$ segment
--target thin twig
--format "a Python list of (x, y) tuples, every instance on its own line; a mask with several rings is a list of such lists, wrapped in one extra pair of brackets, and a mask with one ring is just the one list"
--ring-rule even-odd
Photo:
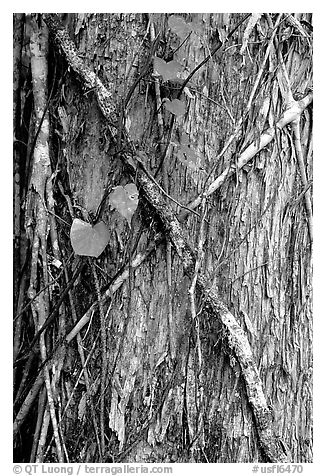
[(63, 271), (66, 267), (69, 262), (74, 255), (74, 253), (71, 253), (66, 263), (64, 264), (63, 265), (63, 269), (59, 272), (58, 276), (57, 276), (50, 281), (38, 291), (30, 301), (23, 307), (21, 311), (18, 312), (14, 319), (14, 322), (27, 310), (39, 295), (47, 289), (58, 281), (62, 275)]
[[(265, 53), (264, 58), (260, 67), (254, 84), (252, 89), (244, 112), (243, 112), (234, 128), (234, 131), (229, 138), (222, 150), (218, 155), (212, 168), (209, 172), (206, 178), (203, 188), (205, 190), (207, 183), (219, 164), (219, 160), (224, 154), (238, 134), (241, 129), (243, 123), (243, 119), (249, 112), (252, 106), (252, 103), (259, 85), (267, 61), (271, 52), (275, 35), (276, 35), (277, 29), (281, 19), (282, 14), (279, 14), (275, 26), (273, 30), (267, 47)], [(209, 194), (206, 190), (205, 193)], [(198, 200), (198, 204), (200, 203)]]
[(13, 437), (15, 438), (18, 432), (20, 427), (24, 421), (29, 412), (34, 401), (37, 396), (40, 389), (44, 382), (43, 372), (39, 372), (39, 373), (34, 382), (24, 401), (21, 406), (15, 418), (13, 426)]
[(175, 199), (164, 190), (161, 186), (147, 169), (140, 157), (138, 156), (133, 157), (127, 156), (126, 159), (128, 161), (129, 165), (136, 169), (135, 162), (135, 158), (138, 164), (139, 163), (142, 169), (145, 173), (155, 184), (159, 189), (162, 193), (164, 195), (170, 200), (180, 207), (181, 208), (188, 211), (188, 213), (191, 213), (195, 215), (200, 218), (200, 214), (190, 208), (189, 207), (182, 204)]
[(67, 411), (73, 398), (75, 391), (78, 386), (87, 366), (88, 363), (92, 356), (97, 344), (98, 340), (100, 336), (99, 332), (94, 340), (92, 347), (89, 352), (87, 357), (77, 378), (75, 384), (67, 402), (64, 409), (62, 413), (62, 418), (63, 418)]
[[(35, 456), (35, 460), (36, 463), (40, 463), (44, 461), (44, 450), (47, 438), (49, 426), (50, 426), (50, 413), (48, 407), (46, 407), (45, 410), (43, 417), (42, 426), (38, 443), (37, 451)], [(35, 461), (32, 454), (31, 462)], [(46, 394), (46, 390), (45, 388), (45, 392)]]
[(301, 143), (300, 130), (300, 118), (292, 122), (292, 127), (294, 135), (294, 141), (301, 179), (303, 184), (306, 189), (304, 196), (306, 209), (309, 233), (311, 242), (313, 241), (313, 229), (312, 206), (309, 193), (308, 181), (304, 161)]
[[(111, 299), (116, 292), (129, 277), (130, 266), (132, 268), (136, 268), (141, 265), (154, 250), (158, 243), (163, 241), (163, 236), (159, 235), (155, 241), (149, 246), (145, 253), (139, 253), (132, 259), (131, 264), (128, 263), (123, 269), (123, 271), (116, 277), (107, 290), (105, 290), (101, 296), (101, 300), (103, 304), (109, 299)], [(66, 341), (69, 343), (83, 328), (89, 321), (91, 317), (98, 305), (98, 298), (89, 308), (80, 319), (66, 337)]]
[(196, 345), (198, 360), (198, 371), (197, 373), (199, 381), (199, 399), (200, 401), (198, 407), (200, 408), (197, 423), (197, 428), (196, 435), (191, 443), (192, 450), (194, 448), (194, 444), (201, 435), (204, 439), (203, 426), (203, 417), (204, 397), (203, 393), (204, 385), (202, 379), (203, 377), (202, 372), (203, 362), (200, 333), (200, 313), (197, 312), (196, 307), (196, 293), (198, 274), (203, 262), (204, 254), (203, 250), (204, 246), (205, 236), (204, 232), (206, 209), (206, 196), (204, 196), (201, 205), (201, 220), (198, 234), (197, 245), (197, 254), (192, 282), (188, 292), (190, 301), (191, 316), (195, 327), (196, 337)]
[[(301, 178), (303, 185), (306, 190), (305, 194), (304, 194), (310, 240), (313, 241), (312, 208), (308, 187), (308, 181), (304, 161), (301, 143), (300, 122), (300, 116), (298, 115), (292, 122), (292, 128), (294, 136), (294, 144)], [(278, 47), (278, 56), (282, 74), (278, 76), (279, 81), (279, 85), (284, 102), (287, 109), (297, 105), (297, 103), (293, 97), (291, 86), (287, 70), (280, 47)]]
[[(55, 409), (55, 404), (51, 385), (49, 369), (47, 364), (45, 364), (44, 371), (44, 379), (46, 387), (49, 409), (53, 430), (54, 438), (56, 446), (57, 452), (58, 462), (64, 463), (64, 459), (62, 449), (58, 427), (58, 423), (56, 414)], [(40, 349), (41, 353), (42, 361), (45, 362), (47, 357), (46, 354), (46, 350), (45, 343), (44, 334), (40, 334)]]
[[(95, 435), (96, 440), (98, 448), (99, 454), (101, 454), (101, 446), (99, 436), (95, 410), (92, 396), (91, 391), (91, 387), (88, 373), (87, 369), (85, 355), (80, 334), (77, 334), (77, 347), (83, 370), (84, 368), (84, 375), (86, 386), (87, 393), (89, 397), (89, 399), (91, 410), (91, 414)], [(74, 297), (71, 289), (68, 294), (70, 303), (71, 313), (73, 321), (76, 324), (78, 320), (75, 306)], [(66, 266), (65, 269), (65, 274), (66, 284), (70, 283), (69, 282), (69, 278)]]
[[(180, 98), (183, 91), (185, 87), (197, 71), (212, 58), (223, 45), (223, 44), (219, 39), (218, 44), (212, 52), (198, 65), (194, 68), (185, 80), (181, 86), (180, 90), (178, 94), (178, 98)], [(228, 34), (225, 41), (226, 42), (228, 41), (244, 22), (248, 18), (250, 17), (250, 14), (246, 14), (244, 18), (240, 20), (240, 21)]]
[[(241, 154), (238, 159), (236, 166), (232, 165), (225, 168), (223, 172), (210, 184), (207, 190), (207, 196), (209, 196), (222, 186), (222, 185), (235, 171), (243, 168), (254, 156), (274, 139), (275, 135), (275, 128), (271, 127), (264, 131), (261, 135), (258, 141), (254, 140)], [(287, 125), (291, 123), (299, 117), (304, 109), (312, 102), (313, 97), (312, 92), (309, 92), (302, 100), (297, 102), (289, 109), (284, 112), (276, 124), (276, 129), (282, 129)], [(191, 209), (197, 208), (201, 201), (201, 197), (199, 196), (186, 206)], [(186, 212), (182, 212), (180, 215), (183, 220), (185, 218)]]
[[(63, 411), (62, 414), (61, 418), (63, 418), (71, 402), (74, 395), (74, 393), (78, 385), (86, 367), (95, 349), (98, 339), (100, 336), (99, 332), (98, 334), (94, 340), (92, 347), (88, 355), (84, 365), (80, 372), (73, 389), (71, 393)], [(45, 455), (47, 454), (51, 446), (54, 439), (54, 436), (50, 441), (47, 449)]]
[(95, 265), (91, 257), (89, 260), (94, 280), (99, 310), (100, 318), (101, 340), (101, 356), (102, 360), (101, 373), (100, 401), (100, 424), (101, 446), (101, 453), (100, 455), (103, 463), (106, 451), (105, 440), (105, 390), (106, 386), (105, 384), (107, 369), (106, 339), (106, 335), (105, 316), (103, 307), (103, 303), (101, 298), (100, 287)]
[(196, 311), (195, 296), (195, 292), (198, 276), (199, 271), (204, 257), (203, 249), (205, 237), (204, 236), (204, 229), (206, 210), (206, 197), (204, 196), (202, 200), (201, 208), (202, 214), (197, 243), (197, 255), (193, 277), (189, 291), (192, 319), (196, 326), (197, 344), (199, 371), (200, 373), (202, 366), (202, 357), (200, 335), (200, 328), (199, 319)]

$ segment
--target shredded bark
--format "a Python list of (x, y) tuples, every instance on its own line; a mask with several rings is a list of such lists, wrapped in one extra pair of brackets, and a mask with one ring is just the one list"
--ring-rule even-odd
[[(199, 273), (197, 279), (197, 288), (201, 293), (207, 308), (222, 324), (225, 330), (230, 351), (234, 354), (240, 365), (242, 376), (246, 386), (247, 395), (255, 417), (258, 435), (262, 449), (271, 462), (286, 462), (287, 458), (273, 431), (272, 416), (265, 397), (261, 380), (247, 336), (221, 298), (216, 288), (212, 286), (208, 277), (203, 273)], [(137, 180), (146, 198), (159, 217), (166, 233), (181, 260), (185, 272), (192, 278), (195, 269), (196, 257), (179, 222), (159, 188), (142, 168), (137, 167), (137, 162), (132, 155), (122, 153), (121, 158), (129, 173), (134, 177), (137, 168)], [(78, 56), (78, 52), (65, 29), (60, 23), (56, 15), (45, 13), (44, 18), (54, 38), (57, 45), (63, 53), (71, 68), (78, 74), (83, 85), (87, 88), (94, 88), (99, 106), (106, 119), (111, 123), (116, 121), (115, 105), (110, 90), (110, 85), (106, 88), (93, 71), (88, 68)]]

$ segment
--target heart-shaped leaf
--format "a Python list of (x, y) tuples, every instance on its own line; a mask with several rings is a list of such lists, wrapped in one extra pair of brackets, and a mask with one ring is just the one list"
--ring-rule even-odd
[(186, 107), (184, 102), (180, 100), (176, 99), (173, 99), (171, 102), (169, 99), (165, 99), (164, 104), (165, 108), (173, 114), (179, 117), (185, 114), (186, 110)]
[(154, 71), (154, 74), (161, 76), (162, 76), (164, 82), (169, 80), (173, 80), (178, 79), (180, 74), (183, 69), (183, 66), (179, 63), (177, 61), (173, 60), (169, 62), (165, 62), (162, 58), (154, 57), (153, 67)]
[(184, 38), (188, 33), (192, 31), (192, 28), (190, 24), (186, 23), (186, 22), (182, 17), (173, 15), (169, 17), (168, 24), (172, 31), (177, 34), (180, 38)]
[(131, 183), (124, 186), (119, 186), (115, 187), (114, 191), (109, 195), (109, 201), (110, 205), (118, 211), (121, 215), (127, 219), (129, 226), (131, 226), (131, 219), (138, 205), (138, 190), (135, 184)]
[(108, 228), (102, 221), (93, 226), (79, 219), (74, 219), (71, 227), (70, 234), (71, 243), (75, 253), (78, 255), (87, 256), (93, 256), (97, 258), (103, 251), (109, 242), (110, 234)]
[(204, 33), (205, 29), (205, 25), (204, 21), (198, 17), (191, 22), (187, 23), (188, 28), (196, 34), (200, 36), (202, 36)]

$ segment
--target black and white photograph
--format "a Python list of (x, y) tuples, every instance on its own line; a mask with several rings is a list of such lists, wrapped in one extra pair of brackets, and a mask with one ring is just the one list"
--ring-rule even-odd
[(82, 474), (112, 471), (115, 466), (123, 472), (145, 472), (149, 464), (163, 474), (179, 474), (176, 463), (215, 465), (214, 474), (223, 474), (225, 463), (247, 463), (248, 471), (239, 474), (277, 472), (305, 474), (306, 463), (314, 463), (313, 444), (313, 37), (314, 13), (172, 13), (13, 13), (13, 327), (13, 466), (15, 474)]

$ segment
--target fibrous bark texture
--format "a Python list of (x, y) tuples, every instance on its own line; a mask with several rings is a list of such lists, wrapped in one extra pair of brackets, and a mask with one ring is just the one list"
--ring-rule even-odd
[[(311, 461), (311, 370), (312, 366), (311, 263), (311, 211), (307, 205), (312, 173), (311, 64), (310, 32), (301, 25), (310, 24), (311, 16), (303, 14), (294, 17), (262, 15), (241, 23), (245, 15), (227, 14), (148, 15), (144, 14), (82, 14), (59, 17), (47, 14), (43, 16), (50, 29), (56, 68), (51, 104), (54, 184), (59, 239), (67, 273), (66, 284), (78, 265), (67, 259), (72, 247), (67, 236), (73, 216), (96, 216), (101, 204), (101, 218), (112, 232), (108, 247), (96, 262), (95, 271), (85, 265), (63, 305), (65, 320), (59, 336), (68, 336), (66, 346), (58, 347), (52, 332), (50, 347), (57, 356), (59, 347), (65, 356), (60, 399), (65, 403), (58, 409), (59, 433), (55, 440), (59, 458), (61, 442), (72, 460), (89, 461), (103, 460), (103, 445), (107, 444), (107, 461), (146, 462), (192, 462)], [(132, 179), (140, 189), (140, 205), (130, 224), (103, 199), (115, 186), (127, 184)], [(182, 65), (180, 75), (173, 81), (159, 79), (159, 92), (153, 81), (153, 56)], [(176, 116), (163, 104), (176, 98), (183, 80), (215, 49), (219, 41), (223, 45), (191, 78), (181, 96), (186, 112)], [(105, 414), (98, 404), (104, 380), (99, 367), (103, 361), (103, 321), (106, 333)], [(299, 163), (287, 114), (300, 122), (301, 154)], [(201, 223), (204, 230), (204, 256), (197, 271), (198, 229)], [(196, 313), (190, 308), (189, 289), (193, 275), (197, 273)], [(288, 76), (295, 103), (287, 103), (284, 91), (284, 70)], [(103, 297), (100, 320), (96, 285), (98, 275)], [(172, 263), (166, 261), (165, 239), (173, 244)], [(106, 443), (100, 443), (100, 412), (105, 421)], [(205, 194), (205, 221), (201, 222), (201, 194)], [(85, 316), (76, 341), (75, 321)], [(162, 100), (160, 124), (157, 112), (159, 96)], [(196, 215), (177, 205), (176, 201), (195, 210)], [(238, 28), (230, 39), (226, 34), (239, 24)], [(89, 431), (97, 436), (90, 443)], [(284, 56), (285, 69), (278, 66)], [(34, 378), (38, 390), (40, 378)], [(23, 419), (18, 422), (24, 432)]]

